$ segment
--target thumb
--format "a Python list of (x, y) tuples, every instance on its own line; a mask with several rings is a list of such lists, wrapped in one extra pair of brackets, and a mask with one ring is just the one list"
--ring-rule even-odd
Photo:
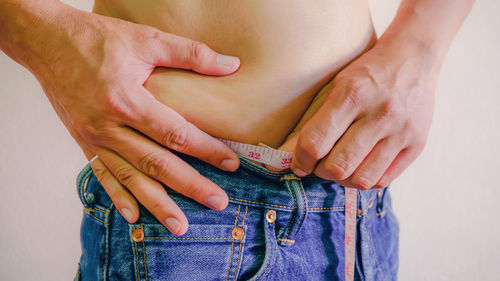
[[(291, 152), (294, 152), (297, 143), (298, 135), (299, 130), (295, 131), (288, 136), (285, 141), (281, 146), (277, 148), (279, 150)], [(272, 171), (282, 171), (283, 169), (278, 168), (270, 166), (266, 164), (265, 167), (268, 169)]]
[(161, 66), (173, 68), (179, 68), (192, 70), (202, 74), (213, 75), (224, 75), (232, 73), (238, 69), (240, 65), (240, 61), (238, 57), (230, 56), (219, 54), (203, 43), (199, 42), (169, 33), (158, 31), (160, 34), (157, 38), (158, 45), (153, 49), (153, 64), (156, 66)]

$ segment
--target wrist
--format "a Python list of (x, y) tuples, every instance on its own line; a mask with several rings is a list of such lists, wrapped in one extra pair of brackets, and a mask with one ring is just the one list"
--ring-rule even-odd
[(0, 30), (0, 49), (17, 62), (21, 64), (32, 71), (40, 68), (47, 64), (48, 49), (57, 49), (57, 46), (54, 45), (57, 41), (54, 27), (60, 25), (64, 26), (61, 20), (68, 17), (70, 11), (75, 9), (55, 0), (41, 1), (7, 1), (0, 3), (0, 22), (1, 29)]

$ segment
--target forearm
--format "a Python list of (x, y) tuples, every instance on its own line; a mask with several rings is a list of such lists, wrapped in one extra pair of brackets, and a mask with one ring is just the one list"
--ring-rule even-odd
[(475, 0), (403, 0), (393, 21), (386, 31), (381, 37), (379, 41), (380, 44), (398, 45), (402, 49), (406, 49), (407, 52), (415, 51), (427, 55), (434, 66), (440, 66), (449, 47), (457, 31), (469, 12)]
[(48, 63), (48, 56), (51, 52), (50, 50), (56, 48), (53, 43), (58, 41), (57, 35), (54, 29), (58, 26), (57, 22), (63, 13), (63, 9), (68, 10), (67, 6), (56, 0), (36, 0), (30, 1), (8, 0), (0, 0), (0, 49), (13, 59), (26, 67), (32, 71), (35, 69), (43, 69)]

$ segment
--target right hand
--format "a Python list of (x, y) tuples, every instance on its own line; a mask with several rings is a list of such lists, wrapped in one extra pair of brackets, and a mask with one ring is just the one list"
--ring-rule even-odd
[(181, 235), (187, 231), (188, 223), (184, 214), (167, 194), (161, 182), (180, 193), (216, 210), (223, 210), (228, 205), (228, 197), (223, 190), (173, 154), (168, 148), (193, 156), (224, 170), (233, 171), (239, 167), (239, 160), (236, 154), (223, 143), (198, 129), (173, 110), (160, 103), (142, 86), (156, 66), (190, 69), (208, 75), (224, 75), (232, 73), (239, 68), (239, 58), (221, 56), (204, 44), (161, 31), (151, 27), (81, 11), (66, 6), (64, 14), (56, 17), (48, 26), (49, 32), (37, 35), (45, 38), (44, 55), (48, 71), (34, 71), (55, 110), (88, 159), (98, 154), (98, 159), (91, 164), (94, 173), (112, 200), (117, 209), (129, 223), (134, 223), (138, 219), (139, 213), (137, 200), (174, 234)]

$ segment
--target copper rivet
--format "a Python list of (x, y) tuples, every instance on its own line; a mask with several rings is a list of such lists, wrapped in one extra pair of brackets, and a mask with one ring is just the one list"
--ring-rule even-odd
[(132, 232), (132, 240), (135, 242), (141, 242), (144, 238), (144, 233), (142, 229), (134, 229)]
[(244, 231), (243, 228), (239, 227), (234, 227), (232, 233), (232, 237), (235, 239), (240, 240), (242, 239), (244, 235)]
[(266, 215), (266, 220), (270, 223), (271, 223), (275, 222), (277, 217), (276, 212), (275, 210), (269, 210)]

